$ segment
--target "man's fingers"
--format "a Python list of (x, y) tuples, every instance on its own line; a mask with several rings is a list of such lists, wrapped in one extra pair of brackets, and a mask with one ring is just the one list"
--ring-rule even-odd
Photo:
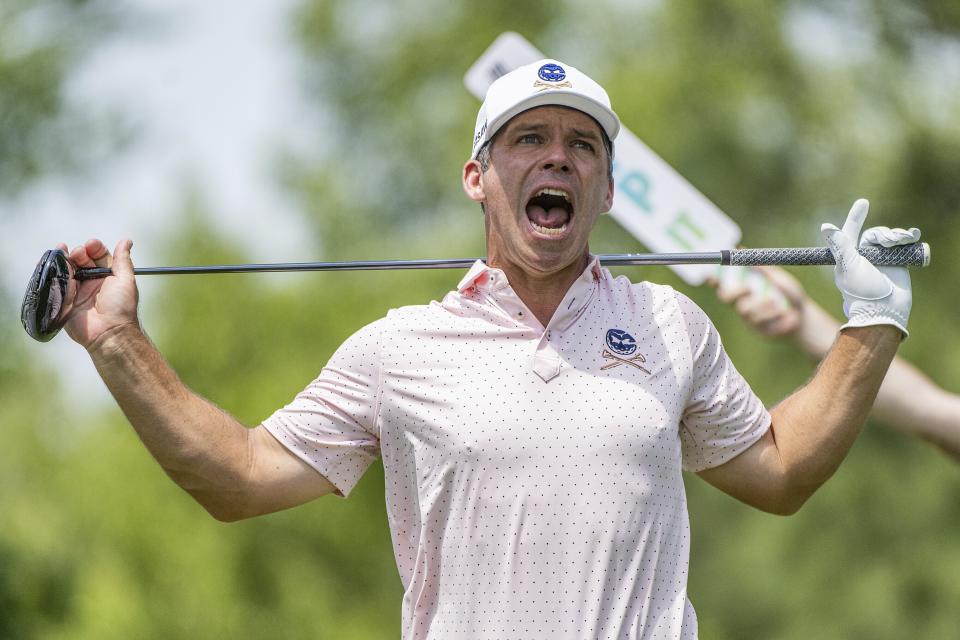
[(773, 298), (767, 298), (760, 300), (745, 298), (737, 303), (735, 309), (744, 321), (755, 330), (766, 336), (779, 336), (791, 333), (796, 330), (799, 316), (795, 309), (781, 307)]
[(98, 239), (90, 239), (83, 245), (88, 255), (97, 267), (101, 267), (110, 268), (112, 261), (110, 253), (106, 246)]
[(856, 246), (872, 245), (893, 246), (914, 242), (919, 238), (919, 231), (877, 227), (867, 230), (861, 238), (861, 232), (869, 207), (867, 200), (858, 199), (851, 209), (841, 231), (831, 224), (822, 225), (821, 230), (836, 261), (834, 276), (835, 283), (843, 295), (844, 313), (850, 321), (842, 327), (888, 324), (896, 326), (906, 336), (906, 325), (911, 303), (910, 288), (907, 280), (902, 286), (899, 279), (910, 276), (905, 268), (876, 267), (857, 252)]
[(863, 232), (860, 242), (860, 246), (871, 245), (879, 245), (888, 248), (918, 242), (921, 235), (920, 230), (916, 228), (905, 229), (899, 228), (890, 228), (882, 226), (870, 228)]
[(101, 241), (92, 239), (68, 252), (68, 259), (80, 268), (105, 267), (110, 267), (110, 255), (108, 251)]
[(855, 243), (859, 240), (861, 230), (869, 209), (869, 204), (868, 200), (862, 198), (855, 201), (850, 210), (842, 228), (843, 233)]
[(783, 295), (788, 303), (796, 307), (802, 306), (806, 298), (805, 290), (798, 280), (784, 269), (776, 266), (769, 265), (753, 267), (762, 274), (771, 285)]
[(830, 248), (835, 260), (837, 273), (844, 273), (854, 265), (860, 257), (856, 249), (857, 237), (851, 237), (831, 223), (826, 223), (821, 226), (821, 231), (829, 248)]
[(824, 223), (821, 227), (821, 231), (839, 267), (843, 268), (844, 264), (849, 261), (855, 251), (852, 243), (849, 237), (844, 234), (845, 233), (831, 223)]
[(877, 269), (857, 252), (853, 241), (833, 225), (828, 223), (820, 227), (836, 261), (835, 274), (835, 283), (845, 295), (845, 301), (847, 295), (864, 300), (878, 300), (890, 294), (893, 288), (890, 280), (881, 274)]
[(94, 261), (88, 254), (84, 245), (80, 245), (71, 250), (68, 255), (68, 259), (77, 266), (81, 268), (91, 268), (96, 266)]
[(778, 306), (772, 298), (752, 296), (753, 297), (743, 298), (738, 301), (735, 306), (736, 311), (746, 320), (753, 324), (757, 324), (769, 321), (783, 314), (784, 310)]
[(132, 246), (132, 240), (124, 239), (119, 242), (115, 249), (113, 261), (113, 270), (115, 275), (120, 276), (133, 276), (134, 269), (130, 253)]
[(718, 299), (727, 304), (731, 304), (736, 302), (751, 293), (750, 292), (749, 288), (741, 284), (720, 284), (716, 291)]

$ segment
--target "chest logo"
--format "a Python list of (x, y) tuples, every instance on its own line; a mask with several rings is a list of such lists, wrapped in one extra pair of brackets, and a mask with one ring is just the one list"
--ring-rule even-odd
[(606, 334), (605, 341), (606, 347), (601, 354), (604, 359), (609, 361), (601, 367), (601, 370), (613, 369), (622, 365), (631, 366), (649, 374), (649, 370), (638, 364), (645, 362), (644, 356), (639, 353), (633, 356), (637, 349), (637, 344), (633, 336), (621, 329), (609, 329)]
[(623, 330), (619, 329), (609, 329), (606, 334), (606, 344), (609, 349), (617, 354), (625, 356), (631, 355), (637, 349), (636, 340), (630, 334)]

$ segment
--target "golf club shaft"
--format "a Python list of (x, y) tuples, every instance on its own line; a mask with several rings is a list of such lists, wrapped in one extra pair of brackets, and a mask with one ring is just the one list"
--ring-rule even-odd
[[(606, 266), (710, 264), (730, 266), (791, 265), (835, 265), (832, 253), (825, 247), (804, 248), (735, 249), (710, 252), (614, 254), (599, 255), (600, 262)], [(221, 273), (388, 270), (468, 268), (481, 257), (447, 259), (285, 263), (158, 267), (134, 268), (135, 275), (208, 274)], [(930, 248), (926, 242), (890, 248), (872, 247), (859, 250), (861, 254), (876, 266), (928, 266), (930, 259)], [(107, 268), (77, 269), (75, 277), (80, 280), (102, 278), (111, 275), (111, 270)]]

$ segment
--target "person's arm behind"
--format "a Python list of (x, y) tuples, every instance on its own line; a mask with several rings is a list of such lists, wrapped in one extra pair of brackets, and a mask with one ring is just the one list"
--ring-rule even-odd
[[(770, 295), (769, 290), (748, 286), (743, 282), (721, 281), (714, 283), (719, 298), (732, 306), (747, 326), (766, 337), (789, 338), (814, 360), (823, 360), (838, 335), (840, 323), (809, 297), (799, 281), (780, 267), (759, 267), (755, 268), (778, 295)], [(956, 460), (960, 462), (960, 396), (943, 389), (917, 368), (901, 356), (896, 356), (890, 366), (877, 395), (870, 416), (906, 434), (917, 436), (935, 444)]]
[(99, 240), (91, 240), (70, 252), (69, 259), (78, 267), (113, 267), (114, 275), (101, 280), (88, 280), (80, 284), (65, 327), (71, 338), (87, 349), (101, 377), (145, 445), (167, 474), (218, 520), (232, 521), (290, 507), (334, 491), (333, 484), (283, 446), (263, 426), (250, 429), (186, 387), (141, 329), (137, 315), (138, 294), (130, 255), (131, 241), (119, 242), (114, 258)]

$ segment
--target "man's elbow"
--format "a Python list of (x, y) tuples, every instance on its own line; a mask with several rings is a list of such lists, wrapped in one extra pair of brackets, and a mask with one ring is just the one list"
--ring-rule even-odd
[(225, 498), (221, 496), (212, 496), (207, 492), (187, 491), (201, 507), (218, 522), (231, 523), (251, 518), (262, 514), (254, 509), (243, 500), (239, 499), (235, 494)]
[(253, 514), (249, 514), (243, 511), (233, 508), (212, 508), (204, 506), (205, 510), (217, 521), (223, 523), (233, 523), (253, 517)]
[(814, 484), (803, 482), (794, 482), (786, 481), (771, 497), (767, 505), (758, 507), (774, 515), (787, 516), (796, 514), (823, 483), (819, 482)]
[(768, 506), (765, 511), (774, 515), (783, 516), (790, 516), (796, 514), (806, 502), (809, 495), (805, 496), (788, 496), (780, 499)]

